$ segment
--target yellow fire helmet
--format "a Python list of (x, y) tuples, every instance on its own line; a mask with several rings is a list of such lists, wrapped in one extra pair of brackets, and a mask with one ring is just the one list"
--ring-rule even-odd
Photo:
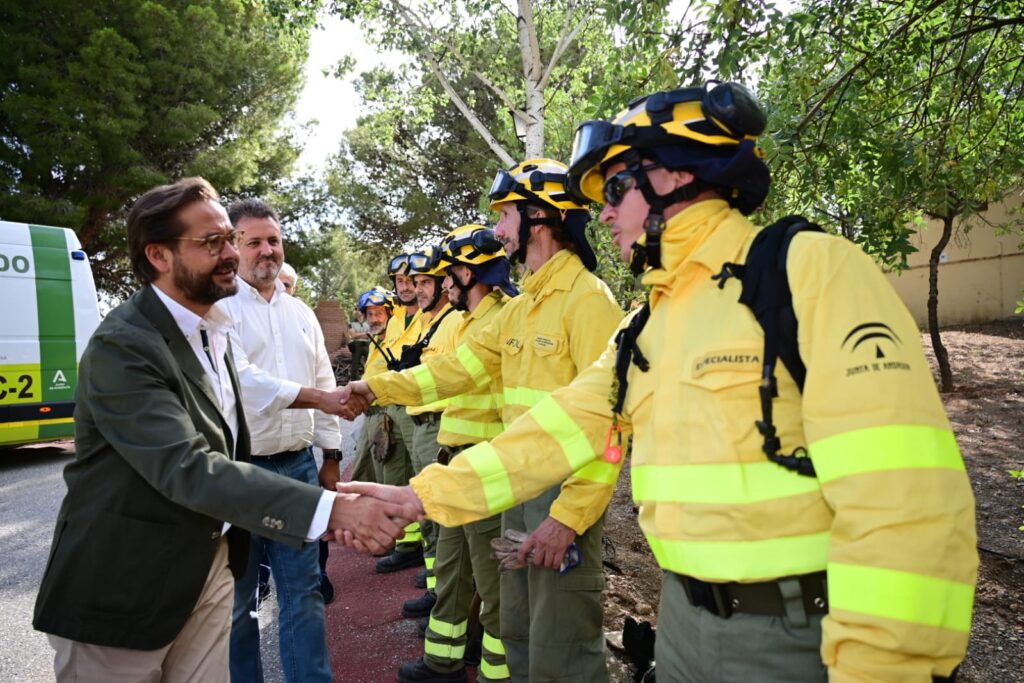
[(440, 245), (441, 254), (440, 258), (449, 264), (479, 265), (505, 256), (503, 245), (495, 235), (493, 229), (477, 224), (467, 224), (453, 230), (445, 236)]
[(502, 169), (497, 172), (488, 194), (491, 210), (499, 210), (502, 203), (520, 201), (547, 205), (562, 210), (581, 209), (585, 207), (573, 199), (566, 189), (568, 167), (563, 163), (550, 159), (532, 159), (521, 162), (507, 170)]
[(428, 248), (413, 252), (408, 256), (409, 272), (410, 275), (426, 275), (441, 278), (445, 275), (444, 269), (448, 266), (441, 258), (441, 251), (438, 247), (430, 246)]
[(406, 253), (400, 253), (391, 259), (388, 268), (388, 276), (393, 278), (397, 275), (410, 275), (410, 265), (409, 263), (410, 255)]
[(753, 93), (739, 83), (719, 83), (713, 81), (703, 86), (656, 93), (635, 100), (611, 121), (589, 121), (580, 125), (576, 131), (569, 173), (571, 191), (595, 202), (608, 203), (604, 193), (604, 169), (614, 161), (624, 161), (629, 166), (642, 166), (638, 158), (643, 157), (671, 170), (690, 170), (702, 183), (701, 191), (711, 186), (727, 190), (726, 197), (745, 214), (749, 214), (765, 199), (771, 179), (756, 144), (757, 137), (765, 130), (766, 117)]

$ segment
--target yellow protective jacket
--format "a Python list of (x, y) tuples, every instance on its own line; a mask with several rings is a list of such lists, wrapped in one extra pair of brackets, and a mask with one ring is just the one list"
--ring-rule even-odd
[[(651, 366), (647, 373), (631, 365), (622, 423), (633, 432), (632, 483), (642, 528), (662, 568), (713, 582), (755, 582), (827, 569), (830, 611), (823, 623), (822, 655), (833, 683), (859, 681), (930, 681), (932, 675), (947, 676), (964, 656), (969, 632), (977, 565), (973, 496), (961, 456), (936, 390), (914, 320), (870, 258), (849, 241), (823, 234), (801, 233), (792, 242), (787, 264), (802, 356), (807, 368), (803, 397), (785, 368), (778, 365), (779, 395), (773, 405), (784, 453), (806, 445), (818, 477), (800, 476), (764, 459), (755, 420), (761, 419), (758, 391), (764, 336), (750, 309), (738, 303), (741, 283), (731, 278), (721, 290), (711, 278), (727, 262), (743, 262), (757, 229), (722, 200), (695, 204), (669, 220), (663, 239), (664, 270), (650, 271), (644, 282), (653, 286), (651, 316), (637, 342)], [(614, 376), (615, 344), (567, 388), (553, 393), (493, 441), (466, 450), (445, 469), (429, 467), (410, 482), (430, 517), (452, 527), (485, 516), (538, 493), (602, 453), (611, 418), (609, 395)]]
[[(605, 284), (585, 268), (576, 254), (563, 249), (523, 281), (521, 294), (510, 300), (491, 324), (460, 345), (454, 355), (436, 356), (407, 372), (382, 374), (368, 380), (380, 403), (420, 404), (488, 385), (492, 377), (500, 377), (503, 383), (502, 421), (506, 426), (557, 389), (563, 387), (598, 358), (623, 314)], [(549, 514), (581, 535), (602, 516), (611, 497), (619, 467), (597, 460), (584, 466), (565, 482), (562, 492), (552, 505)], [(530, 497), (518, 496), (518, 480), (499, 481), (504, 509)], [(482, 501), (478, 492), (452, 493), (462, 499), (468, 495)], [(570, 475), (571, 471), (549, 481), (545, 490)], [(540, 454), (558, 452), (559, 444), (553, 444), (554, 451), (536, 450)]]
[[(463, 313), (454, 309), (448, 301), (445, 293), (445, 303), (431, 314), (425, 314), (421, 311), (417, 318), (419, 325), (419, 333), (416, 341), (423, 339), (436, 324), (437, 327), (421, 355), (421, 362), (429, 357), (452, 352), (457, 347), (459, 329), (461, 328), (464, 317)], [(448, 404), (448, 399), (441, 399), (424, 405), (412, 404), (405, 411), (410, 415), (417, 415), (433, 412), (441, 412), (445, 410)]]
[[(502, 383), (500, 377), (492, 377), (490, 383), (472, 391), (452, 397), (442, 415), (437, 441), (441, 446), (465, 446), (492, 439), (504, 430), (500, 412), (503, 405)], [(480, 331), (495, 319), (510, 298), (496, 290), (484, 297), (473, 311), (466, 313), (457, 333), (456, 344)]]

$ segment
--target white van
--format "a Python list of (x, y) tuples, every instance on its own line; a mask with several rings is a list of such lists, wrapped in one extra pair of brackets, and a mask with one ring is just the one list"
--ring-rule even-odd
[(0, 221), (0, 447), (73, 437), (74, 394), (77, 382), (78, 363), (86, 344), (100, 321), (97, 295), (88, 258), (73, 231), (69, 229)]

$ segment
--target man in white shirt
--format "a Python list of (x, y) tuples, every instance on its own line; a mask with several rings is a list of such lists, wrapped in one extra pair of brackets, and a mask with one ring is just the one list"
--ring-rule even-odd
[[(300, 300), (287, 294), (278, 276), (285, 258), (279, 218), (271, 206), (252, 198), (233, 203), (227, 213), (239, 235), (239, 292), (217, 304), (233, 321), (232, 342), (243, 398), (243, 408), (251, 431), (253, 463), (262, 468), (313, 485), (320, 483), (311, 446), (323, 448), (325, 476), (334, 471), (336, 483), (341, 435), (337, 418), (315, 410), (287, 410), (303, 385), (333, 392), (336, 385), (319, 323), (311, 309)], [(247, 574), (236, 581), (231, 643), (231, 674), (236, 683), (259, 683), (263, 680), (257, 613), (258, 561), (265, 548), (277, 593), (281, 659), (286, 682), (313, 683), (332, 680), (325, 631), (324, 601), (320, 589), (319, 551), (314, 544), (298, 549), (255, 536)]]
[[(126, 221), (130, 259), (143, 288), (109, 313), (91, 338), (80, 362), (76, 400), (76, 455), (63, 474), (68, 489), (57, 518), (51, 551), (37, 597), (33, 626), (47, 635), (56, 652), (54, 667), (57, 681), (228, 680), (229, 627), (232, 604), (232, 575), (244, 571), (251, 530), (295, 546), (318, 539), (328, 529), (361, 535), (363, 541), (382, 550), (415, 515), (402, 518), (403, 509), (374, 506), (371, 500), (330, 492), (281, 477), (249, 464), (249, 434), (238, 401), (238, 386), (226, 321), (211, 306), (236, 291), (236, 235), (213, 187), (202, 178), (188, 178), (147, 191), (134, 205)], [(293, 397), (295, 407), (338, 408), (338, 393), (304, 388)]]

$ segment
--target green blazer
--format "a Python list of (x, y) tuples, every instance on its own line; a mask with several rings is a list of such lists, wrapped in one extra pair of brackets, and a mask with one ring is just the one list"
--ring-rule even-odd
[(322, 493), (321, 489), (270, 473), (249, 463), (249, 441), (230, 347), (224, 355), (238, 404), (239, 433), (232, 460), (233, 439), (200, 363), (169, 312), (150, 287), (145, 287), (107, 315), (92, 337), (81, 359), (76, 400), (76, 458), (63, 471), (68, 491), (59, 512), (47, 567), (38, 593), (33, 622), (35, 629), (73, 640), (101, 645), (148, 650), (171, 644), (193, 610), (208, 575), (225, 520), (233, 525), (228, 533), (230, 566), (236, 577), (243, 573), (248, 555), (249, 530), (269, 539), (295, 546), (302, 544)]

